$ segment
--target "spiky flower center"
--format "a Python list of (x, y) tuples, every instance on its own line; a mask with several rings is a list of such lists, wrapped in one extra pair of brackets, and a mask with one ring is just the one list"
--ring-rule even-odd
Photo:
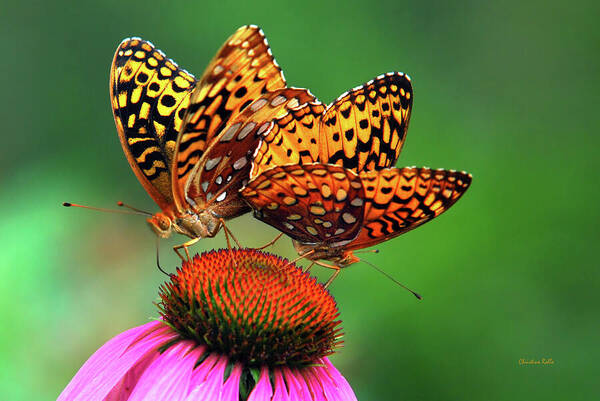
[(321, 357), (331, 354), (340, 343), (339, 313), (334, 299), (315, 279), (290, 262), (274, 255), (250, 249), (224, 250), (206, 252), (184, 263), (171, 280), (161, 287), (159, 308), (163, 319), (185, 338), (189, 338), (206, 345), (213, 351), (228, 355), (233, 360), (241, 361), (247, 365), (277, 365), (300, 366), (309, 364)]

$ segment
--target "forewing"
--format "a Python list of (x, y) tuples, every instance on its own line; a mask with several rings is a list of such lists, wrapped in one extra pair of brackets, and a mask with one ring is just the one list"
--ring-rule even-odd
[(184, 188), (186, 198), (190, 204), (199, 210), (209, 209), (223, 217), (240, 214), (234, 209), (241, 207), (247, 210), (247, 205), (239, 197), (239, 189), (248, 182), (252, 156), (263, 134), (273, 127), (273, 119), (286, 114), (314, 99), (313, 95), (305, 89), (285, 88), (264, 95), (244, 109), (237, 117), (233, 118), (215, 138), (202, 157), (192, 170)]
[(390, 168), (377, 171), (370, 171), (359, 173), (365, 192), (365, 203), (363, 227), (358, 236), (347, 248), (350, 250), (363, 248), (377, 244), (402, 234), (419, 226), (438, 216), (452, 206), (464, 193), (468, 189), (472, 178), (470, 174), (450, 170), (409, 167), (410, 168)]
[(352, 240), (356, 235), (362, 224), (363, 210), (361, 201), (364, 194), (361, 182), (358, 176), (351, 171), (338, 166), (318, 164), (278, 166), (266, 171), (248, 184), (240, 193), (255, 210), (255, 217), (276, 228), (302, 243), (331, 244)]
[(410, 78), (402, 73), (390, 73), (380, 76), (342, 95), (328, 107), (322, 119), (320, 130), (320, 162), (340, 165), (358, 172), (385, 168), (394, 166), (398, 158), (405, 139), (412, 107), (413, 96)]
[(215, 137), (231, 119), (236, 117), (245, 107), (265, 93), (286, 87), (281, 70), (274, 59), (262, 30), (255, 26), (246, 26), (241, 28), (229, 38), (208, 66), (192, 95), (190, 105), (184, 119), (184, 129), (177, 142), (176, 159), (174, 166), (174, 190), (176, 201), (180, 206), (185, 203), (183, 188), (191, 172)]
[(119, 137), (125, 154), (135, 174), (156, 203), (164, 209), (173, 204), (171, 189), (171, 165), (178, 133), (181, 129), (183, 113), (188, 105), (190, 94), (196, 83), (195, 77), (179, 67), (149, 42), (136, 38), (125, 39), (119, 46), (112, 62), (110, 78), (110, 91), (111, 103)]
[(318, 162), (319, 147), (318, 142), (319, 123), (325, 108), (317, 99), (275, 120), (272, 128), (262, 139), (256, 151), (252, 164), (250, 180), (273, 167), (288, 164), (308, 164)]

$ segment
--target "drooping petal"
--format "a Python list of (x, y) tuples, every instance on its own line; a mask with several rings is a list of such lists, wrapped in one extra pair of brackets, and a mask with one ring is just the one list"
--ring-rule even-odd
[(120, 334), (106, 343), (91, 356), (77, 373), (59, 397), (57, 401), (68, 401), (83, 400), (90, 401), (103, 400), (115, 385), (121, 380), (128, 370), (147, 354), (159, 346), (170, 340), (175, 334), (168, 334), (163, 323), (159, 321), (153, 321), (141, 326), (135, 327)]
[(250, 394), (247, 401), (270, 401), (273, 394), (273, 390), (270, 381), (269, 376), (269, 372), (268, 368), (263, 366), (261, 369), (261, 372), (259, 380)]
[(182, 341), (170, 347), (146, 369), (140, 378), (128, 401), (143, 401), (164, 400), (177, 401), (184, 400), (188, 393), (190, 382), (194, 367), (200, 357), (202, 356), (203, 350), (195, 348), (194, 342), (188, 340)]

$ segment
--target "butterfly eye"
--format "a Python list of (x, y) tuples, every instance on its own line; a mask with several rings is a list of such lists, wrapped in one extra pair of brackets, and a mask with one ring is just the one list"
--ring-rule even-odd
[(158, 213), (153, 216), (147, 220), (148, 223), (153, 231), (160, 237), (164, 238), (169, 236), (171, 232), (172, 223), (171, 219), (161, 213)]

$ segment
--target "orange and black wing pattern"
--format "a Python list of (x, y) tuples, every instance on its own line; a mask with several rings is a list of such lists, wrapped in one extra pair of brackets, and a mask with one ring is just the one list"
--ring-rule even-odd
[(469, 188), (472, 178), (469, 173), (450, 170), (409, 167), (405, 168), (392, 168), (375, 171), (362, 172), (359, 174), (364, 190), (364, 211), (363, 226), (359, 234), (345, 249), (349, 250), (359, 249), (372, 246), (402, 234), (419, 226), (431, 220), (450, 208), (465, 192)]
[[(196, 200), (185, 191), (190, 182), (190, 174), (200, 161), (206, 150), (231, 120), (237, 117), (242, 110), (260, 97), (270, 92), (285, 88), (284, 76), (274, 59), (262, 30), (255, 26), (246, 26), (241, 28), (229, 38), (211, 62), (193, 92), (188, 110), (184, 118), (184, 129), (177, 142), (176, 159), (173, 165), (173, 193), (180, 209), (186, 209), (190, 199), (197, 204), (201, 199)], [(220, 155), (210, 155), (214, 158)]]
[(321, 163), (338, 164), (356, 172), (386, 168), (395, 165), (406, 137), (413, 101), (412, 85), (409, 77), (402, 73), (387, 73), (345, 93), (329, 106), (324, 113), (321, 121), (319, 142)]
[(272, 167), (289, 164), (307, 164), (319, 162), (319, 126), (325, 106), (315, 99), (294, 111), (274, 120), (272, 129), (263, 137), (256, 151), (252, 164), (250, 180)]
[(239, 197), (239, 190), (247, 184), (254, 151), (262, 137), (266, 133), (272, 128), (274, 119), (293, 112), (297, 108), (315, 99), (306, 89), (285, 88), (265, 94), (245, 108), (237, 117), (233, 118), (217, 136), (207, 149), (200, 160), (191, 171), (185, 190), (186, 196), (193, 201), (192, 208), (209, 209), (215, 214), (222, 217), (233, 217), (248, 210), (248, 205)]
[(362, 199), (364, 194), (361, 182), (356, 173), (338, 166), (318, 164), (308, 164), (306, 165), (290, 165), (274, 167), (260, 175), (241, 191), (242, 195), (255, 211), (255, 217), (287, 234), (294, 239), (303, 243), (322, 244), (330, 244), (347, 243), (355, 237), (363, 224), (363, 208)]
[(178, 134), (182, 126), (182, 119), (189, 102), (190, 95), (196, 84), (194, 76), (182, 69), (149, 42), (138, 38), (125, 39), (119, 46), (112, 62), (110, 77), (110, 95), (113, 112), (121, 144), (128, 161), (139, 180), (151, 196), (161, 208), (166, 209), (173, 205), (170, 169)]
[(251, 173), (251, 179), (272, 167), (287, 164), (300, 164), (313, 163), (336, 164), (357, 172), (385, 168), (394, 166), (398, 158), (405, 140), (412, 108), (413, 96), (410, 78), (402, 73), (387, 73), (343, 94), (326, 108), (318, 101), (308, 104), (303, 108), (276, 121), (273, 128), (265, 137), (257, 149)]

